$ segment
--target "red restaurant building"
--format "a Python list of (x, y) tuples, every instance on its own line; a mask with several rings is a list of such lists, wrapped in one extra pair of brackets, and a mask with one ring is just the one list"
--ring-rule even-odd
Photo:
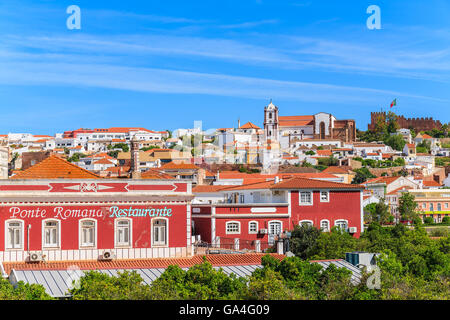
[(180, 257), (192, 255), (190, 203), (192, 199), (191, 184), (187, 181), (140, 179), (102, 179), (96, 175), (55, 156), (50, 157), (7, 180), (0, 181), (0, 261), (28, 261), (32, 253), (44, 256), (44, 261), (85, 260), (97, 260), (107, 252), (119, 259)]

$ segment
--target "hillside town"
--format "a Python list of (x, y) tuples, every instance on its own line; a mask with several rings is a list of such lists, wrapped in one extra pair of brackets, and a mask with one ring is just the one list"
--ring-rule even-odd
[[(53, 136), (24, 133), (9, 133), (0, 136), (1, 173), (0, 190), (1, 213), (0, 260), (1, 272), (12, 281), (26, 280), (27, 274), (45, 262), (42, 268), (59, 270), (69, 263), (81, 266), (88, 260), (90, 269), (122, 268), (125, 261), (133, 261), (134, 268), (146, 268), (156, 260), (159, 266), (166, 267), (177, 258), (182, 266), (186, 261), (182, 259), (206, 254), (236, 268), (243, 265), (259, 265), (263, 253), (272, 252), (276, 258), (292, 255), (289, 239), (293, 230), (298, 226), (313, 227), (325, 233), (336, 229), (358, 239), (374, 220), (384, 225), (413, 225), (418, 219), (423, 223), (448, 225), (450, 218), (450, 141), (448, 125), (432, 119), (407, 119), (390, 111), (373, 113), (366, 131), (358, 130), (354, 119), (336, 119), (332, 114), (321, 112), (311, 115), (279, 115), (279, 108), (271, 102), (261, 110), (261, 116), (241, 124), (239, 119), (236, 127), (202, 131), (201, 124), (191, 129), (157, 131), (141, 127), (83, 128), (57, 133)], [(351, 260), (342, 258), (336, 262), (353, 272), (360, 273)], [(416, 209), (406, 211), (400, 206), (410, 198)], [(50, 288), (54, 297), (65, 296), (66, 290)], [(357, 253), (362, 261), (374, 253)], [(263, 127), (254, 124), (262, 119)]]

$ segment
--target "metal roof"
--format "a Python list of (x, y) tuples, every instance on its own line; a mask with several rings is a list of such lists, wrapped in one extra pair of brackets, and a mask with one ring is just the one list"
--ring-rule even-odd
[[(43, 286), (48, 294), (56, 298), (66, 297), (70, 296), (68, 292), (73, 282), (82, 277), (87, 270), (13, 270), (10, 272), (9, 281), (14, 285), (20, 281), (31, 284), (39, 284)], [(142, 278), (144, 283), (149, 285), (160, 276), (167, 268), (143, 268), (141, 269), (103, 269), (95, 270), (110, 276), (118, 276), (118, 272), (122, 272), (126, 270), (131, 271), (136, 271)], [(317, 263), (326, 269), (331, 263), (340, 268), (346, 268), (352, 272), (351, 281), (354, 284), (358, 284), (361, 278), (362, 274), (361, 270), (345, 260), (317, 260), (310, 263)], [(225, 274), (229, 275), (234, 274), (239, 277), (249, 277), (257, 269), (262, 267), (262, 265), (237, 265), (235, 266), (224, 266), (220, 267), (216, 266), (212, 268), (217, 270), (221, 267)], [(183, 270), (188, 270), (186, 266)]]
[(362, 276), (362, 270), (350, 263), (345, 260), (320, 260), (316, 261), (310, 261), (313, 262), (320, 264), (325, 270), (330, 264), (334, 264), (336, 267), (341, 268), (345, 268), (351, 271), (352, 273), (351, 278), (351, 282), (355, 285), (359, 283)]
[[(20, 281), (31, 284), (39, 284), (43, 286), (48, 294), (56, 298), (65, 297), (69, 297), (69, 287), (71, 287), (73, 282), (77, 280), (84, 275), (85, 270), (12, 270), (10, 275), (9, 280), (13, 285)], [(149, 268), (147, 269), (111, 269), (95, 270), (97, 271), (110, 276), (118, 276), (118, 272), (129, 271), (136, 271), (142, 278), (144, 283), (149, 285), (160, 276), (167, 269), (163, 268)], [(223, 272), (228, 275), (234, 274), (239, 277), (248, 277), (257, 269), (263, 267), (260, 265), (240, 265), (238, 266), (234, 266), (212, 267), (217, 270), (222, 267)], [(189, 268), (182, 268), (183, 270), (187, 270)]]

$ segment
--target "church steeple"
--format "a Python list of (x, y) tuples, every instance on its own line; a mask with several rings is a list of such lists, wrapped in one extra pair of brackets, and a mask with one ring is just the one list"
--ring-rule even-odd
[(278, 112), (278, 107), (273, 104), (271, 98), (269, 105), (265, 107), (264, 112), (264, 129), (266, 140), (277, 141), (278, 141), (279, 137), (279, 133)]

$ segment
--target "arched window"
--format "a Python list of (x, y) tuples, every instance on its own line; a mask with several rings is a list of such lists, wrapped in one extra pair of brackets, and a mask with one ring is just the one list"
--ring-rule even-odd
[(343, 231), (348, 231), (348, 222), (345, 220), (336, 220), (335, 222), (335, 226), (342, 230)]
[(321, 220), (320, 225), (320, 227), (321, 231), (325, 232), (329, 232), (330, 230), (330, 224), (328, 220)]
[(320, 139), (325, 139), (325, 123), (322, 121), (320, 124)]
[(235, 221), (231, 221), (226, 223), (226, 234), (240, 234), (240, 222)]
[(272, 113), (269, 113), (269, 119), (272, 119)]
[(249, 231), (248, 229), (249, 234), (254, 234), (258, 233), (258, 222), (254, 221), (250, 221), (252, 222), (249, 222)]
[(120, 220), (116, 220), (116, 230), (115, 232), (116, 246), (130, 246), (131, 244), (131, 219), (118, 219)]
[(299, 223), (300, 226), (305, 226), (312, 227), (313, 225), (313, 221), (309, 220), (301, 220)]
[(6, 222), (6, 249), (23, 249), (23, 222), (19, 220), (12, 220)]
[(52, 248), (59, 247), (60, 243), (60, 222), (57, 220), (46, 220), (44, 221), (43, 222), (43, 247), (46, 248)]
[(438, 203), (437, 206), (437, 211), (442, 211), (442, 208), (441, 203)]
[(80, 247), (95, 247), (96, 243), (96, 221), (94, 220), (80, 220)]
[(434, 204), (432, 203), (430, 203), (430, 211), (434, 211)]
[(152, 230), (153, 236), (152, 234), (153, 245), (162, 246), (168, 245), (167, 244), (167, 220), (163, 219), (157, 219), (153, 220), (153, 226)]

